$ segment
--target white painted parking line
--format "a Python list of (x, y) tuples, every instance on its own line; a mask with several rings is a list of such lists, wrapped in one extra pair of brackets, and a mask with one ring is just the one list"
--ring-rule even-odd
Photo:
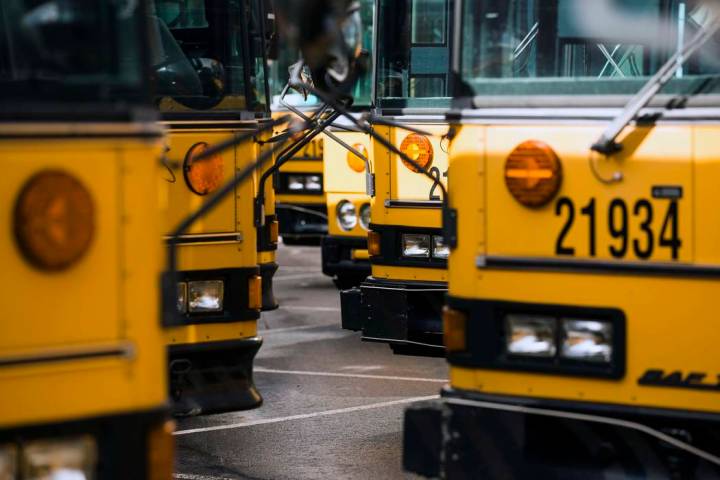
[(174, 473), (172, 478), (183, 480), (234, 480), (226, 477), (220, 477), (201, 475), (190, 474), (178, 473)]
[(272, 281), (282, 281), (297, 280), (315, 278), (319, 278), (325, 276), (320, 272), (316, 273), (296, 274), (292, 275), (274, 276)]
[(294, 310), (307, 311), (330, 312), (340, 312), (342, 308), (338, 307), (326, 307), (306, 306), (282, 305), (281, 308), (285, 310)]
[(279, 328), (261, 329), (257, 331), (263, 335), (271, 333), (279, 333), (297, 331), (325, 327), (338, 326), (338, 322), (334, 322), (332, 323), (322, 324), (304, 325), (292, 327)]
[(331, 410), (275, 418), (254, 420), (240, 423), (192, 429), (176, 431), (173, 435), (183, 435), (233, 429), (298, 420), (356, 412), (424, 401), (438, 399), (440, 395), (431, 395), (433, 396), (414, 397), (397, 400)]
[(301, 375), (331, 377), (352, 378), (372, 379), (379, 380), (404, 381), (419, 382), (442, 383), (446, 383), (448, 379), (413, 377), (392, 376), (361, 374), (343, 373), (329, 372), (307, 371), (282, 370), (278, 369), (269, 369), (255, 366), (253, 370), (255, 372), (277, 374)]

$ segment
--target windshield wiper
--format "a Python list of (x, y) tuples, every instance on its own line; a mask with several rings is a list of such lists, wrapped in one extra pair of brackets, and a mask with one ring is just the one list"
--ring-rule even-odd
[(591, 149), (607, 156), (622, 150), (622, 144), (615, 141), (623, 130), (654, 97), (673, 77), (676, 71), (683, 65), (684, 61), (690, 57), (710, 39), (720, 28), (720, 15), (716, 15), (708, 26), (701, 30), (681, 49), (676, 52), (627, 104), (623, 110), (608, 126), (597, 141), (592, 145)]

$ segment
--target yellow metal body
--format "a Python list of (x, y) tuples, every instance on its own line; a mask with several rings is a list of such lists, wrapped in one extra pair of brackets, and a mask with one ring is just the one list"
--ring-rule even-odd
[[(107, 415), (159, 410), (165, 405), (167, 395), (165, 358), (158, 301), (161, 265), (160, 216), (157, 208), (162, 138), (157, 125), (35, 124), (22, 126), (7, 124), (1, 127), (4, 138), (0, 143), (0, 157), (4, 172), (0, 194), (0, 222), (3, 226), (1, 255), (4, 273), (0, 278), (0, 289), (9, 295), (2, 308), (3, 320), (0, 324), (0, 429), (60, 423)], [(18, 249), (13, 236), (13, 209), (22, 186), (33, 175), (48, 169), (61, 170), (79, 179), (90, 192), (95, 210), (93, 242), (81, 260), (64, 271), (50, 273), (36, 269), (26, 262)]]
[[(199, 236), (208, 240), (178, 245), (179, 271), (183, 272), (249, 268), (259, 264), (253, 202), (256, 196), (257, 176), (253, 181), (244, 182), (235, 189), (234, 195), (228, 195), (218, 206), (192, 226), (185, 236), (189, 239)], [(193, 122), (192, 127), (188, 128), (180, 122), (169, 123), (167, 151), (170, 169), (162, 180), (161, 203), (164, 213), (163, 231), (167, 233), (173, 230), (182, 219), (199, 208), (208, 197), (199, 195), (190, 190), (184, 178), (183, 163), (187, 153), (193, 145), (202, 142), (213, 145), (257, 126), (255, 122), (246, 122), (243, 126), (237, 122), (229, 122), (224, 126), (218, 126), (218, 122), (211, 122), (213, 126), (203, 127), (202, 122)], [(202, 343), (242, 339), (257, 336), (256, 319), (238, 318), (236, 322), (219, 324), (201, 323), (166, 328), (167, 345)], [(224, 178), (222, 184), (231, 180), (236, 172), (258, 159), (260, 148), (255, 142), (244, 142), (222, 152)], [(212, 235), (231, 234), (232, 239), (213, 240)], [(270, 260), (274, 254), (267, 252), (265, 260)]]
[[(425, 175), (412, 171), (404, 165), (400, 157), (386, 148), (379, 141), (372, 141), (374, 163), (376, 195), (372, 200), (372, 224), (398, 227), (399, 232), (403, 227), (437, 229), (442, 227), (442, 218), (439, 200), (424, 206), (405, 206), (400, 202), (407, 201), (429, 202), (431, 195), (443, 198), (440, 189), (433, 189), (433, 182)], [(447, 282), (447, 269), (394, 266), (372, 264), (372, 277), (395, 280)], [(449, 131), (446, 123), (419, 123), (407, 125), (434, 134), (428, 138), (433, 147), (434, 155), (432, 163), (428, 168), (433, 168), (440, 172), (441, 181), (446, 184), (445, 174), (448, 170), (448, 159), (446, 141), (441, 138)], [(399, 148), (409, 132), (395, 127), (375, 126), (374, 130)], [(399, 206), (392, 206), (394, 202), (399, 202)]]
[[(693, 268), (704, 266), (716, 267), (720, 261), (720, 225), (711, 206), (720, 201), (720, 193), (715, 184), (720, 168), (716, 153), (718, 125), (685, 122), (661, 123), (653, 127), (630, 127), (623, 133), (624, 149), (611, 158), (597, 156), (588, 149), (604, 128), (605, 122), (575, 126), (549, 123), (545, 124), (517, 124), (504, 126), (460, 125), (450, 151), (451, 205), (458, 210), (458, 245), (449, 258), (449, 291), (451, 298), (520, 302), (620, 309), (626, 316), (626, 368), (621, 380), (469, 368), (451, 366), (450, 379), (451, 387), (483, 393), (621, 405), (627, 407), (653, 407), (718, 413), (720, 407), (715, 386), (720, 369), (720, 357), (712, 353), (720, 340), (720, 330), (714, 324), (715, 313), (714, 294), (718, 284), (717, 277), (693, 274)], [(544, 207), (532, 209), (523, 206), (511, 196), (504, 182), (504, 164), (511, 151), (525, 140), (539, 140), (553, 148), (562, 163), (563, 181), (556, 198)], [(574, 248), (578, 269), (541, 269), (477, 268), (490, 257), (542, 260), (559, 258), (556, 252), (559, 235), (567, 221), (567, 215), (555, 213), (558, 198), (572, 199), (576, 207), (576, 220), (563, 240), (563, 247)], [(671, 199), (652, 197), (652, 186), (667, 185), (682, 187), (683, 195), (677, 201), (678, 236), (682, 242), (673, 260), (671, 248), (657, 246)], [(612, 236), (608, 226), (608, 205), (616, 198), (628, 204), (628, 247), (624, 258), (614, 258), (610, 247), (619, 248), (621, 240)], [(683, 379), (693, 371), (705, 374), (698, 382), (710, 388), (681, 388), (639, 385), (639, 379), (650, 369), (659, 369), (668, 374), (679, 372)], [(588, 219), (578, 211), (594, 198), (596, 202), (595, 255), (591, 255)], [(610, 268), (626, 263), (641, 265), (637, 271), (582, 271), (582, 263), (610, 262)], [(648, 228), (653, 232), (654, 251), (648, 260), (639, 258), (635, 250), (646, 251)], [(645, 209), (632, 209), (638, 200), (646, 200), (656, 212), (645, 227)], [(649, 264), (669, 267), (656, 273), (641, 269)], [(623, 180), (604, 184), (598, 177), (610, 178), (618, 172)], [(683, 274), (675, 267), (687, 267)]]
[[(370, 198), (366, 192), (366, 170), (359, 172), (350, 167), (348, 163), (348, 155), (354, 155), (341, 145), (330, 138), (324, 138), (324, 185), (326, 194), (328, 215), (328, 234), (332, 236), (347, 237), (367, 237), (367, 231), (359, 223), (349, 231), (342, 228), (338, 222), (336, 208), (338, 203), (343, 200), (351, 201), (359, 215), (362, 206), (370, 203)], [(367, 154), (372, 169), (373, 161), (370, 138), (364, 133), (333, 129), (331, 133), (349, 145), (359, 150), (357, 146), (362, 146)]]

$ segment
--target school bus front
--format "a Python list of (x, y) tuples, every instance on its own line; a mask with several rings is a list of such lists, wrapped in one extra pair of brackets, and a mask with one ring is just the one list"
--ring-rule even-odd
[[(447, 287), (447, 248), (444, 241), (441, 222), (442, 188), (436, 181), (446, 184), (448, 163), (448, 126), (443, 113), (450, 105), (447, 97), (449, 62), (449, 2), (386, 0), (378, 3), (375, 79), (375, 114), (381, 119), (373, 127), (375, 132), (414, 160), (431, 175), (432, 179), (378, 141), (373, 139), (372, 148), (376, 195), (373, 199), (368, 243), (372, 274), (358, 289), (343, 292), (342, 319), (344, 328), (361, 331), (364, 340), (389, 343), (396, 352), (443, 354), (441, 311)], [(412, 34), (397, 42), (397, 31), (412, 31)], [(422, 133), (402, 128), (408, 127)]]
[(98, 2), (90, 7), (73, 2), (61, 4), (57, 16), (39, 17), (37, 9), (4, 2), (0, 8), (0, 163), (3, 173), (0, 192), (1, 260), (0, 288), (5, 294), (0, 335), (0, 478), (12, 480), (42, 478), (115, 479), (171, 479), (173, 460), (172, 423), (168, 422), (166, 368), (159, 307), (161, 255), (157, 185), (163, 134), (151, 109), (141, 53), (147, 48), (146, 15), (140, 3), (121, 9), (111, 2)]
[[(214, 192), (234, 177), (235, 173), (257, 159), (262, 147), (255, 140), (239, 143), (206, 159), (197, 161), (194, 156), (211, 146), (255, 130), (269, 120), (262, 70), (262, 47), (263, 34), (258, 19), (258, 2), (193, 2), (186, 16), (170, 5), (157, 2), (154, 16), (156, 36), (162, 43), (156, 49), (165, 53), (164, 62), (160, 56), (154, 64), (159, 108), (168, 131), (165, 171), (161, 192), (164, 211), (164, 231), (169, 234), (186, 216), (200, 208)], [(239, 185), (213, 209), (176, 240), (179, 264), (177, 305), (180, 315), (166, 330), (170, 370), (170, 387), (176, 414), (197, 414), (257, 407), (263, 401), (254, 384), (252, 374), (253, 358), (263, 342), (256, 332), (262, 301), (255, 208), (257, 182), (255, 178)], [(272, 256), (263, 260), (272, 264)]]
[[(683, 42), (711, 27), (710, 12), (698, 4), (683, 13), (675, 2), (667, 11), (656, 4), (605, 3), (591, 12), (597, 23), (588, 21), (584, 2), (520, 2), (504, 9), (485, 1), (467, 2), (461, 10), (463, 47), (459, 68), (465, 87), (474, 93), (472, 107), (458, 114), (451, 150), (449, 203), (457, 212), (457, 244), (450, 255), (448, 308), (445, 313), (445, 331), (451, 381), (440, 402), (409, 409), (405, 421), (405, 466), (412, 471), (447, 478), (506, 476), (521, 478), (592, 478), (611, 475), (639, 478), (717, 478), (720, 474), (718, 377), (720, 357), (711, 353), (720, 339), (720, 331), (715, 327), (713, 293), (718, 284), (718, 224), (711, 206), (717, 202), (717, 145), (716, 86), (718, 43), (711, 39), (679, 67), (669, 52), (658, 47), (655, 26), (680, 25), (672, 34)], [(667, 61), (674, 77), (642, 114), (652, 122), (630, 121), (613, 144), (600, 141), (608, 124), (627, 110), (628, 102)], [(624, 33), (641, 19), (649, 30), (633, 40)], [(482, 40), (507, 29), (513, 42), (495, 43)], [(600, 25), (613, 25), (606, 43), (595, 42)], [(666, 108), (678, 95), (686, 99), (681, 109)], [(450, 438), (425, 448), (425, 438)]]

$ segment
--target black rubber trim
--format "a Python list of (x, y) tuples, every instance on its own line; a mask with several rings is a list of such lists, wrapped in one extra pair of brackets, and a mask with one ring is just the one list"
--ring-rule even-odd
[(449, 398), (467, 399), (484, 402), (517, 405), (578, 413), (582, 413), (601, 416), (644, 417), (653, 417), (665, 419), (679, 419), (715, 423), (720, 427), (720, 413), (648, 407), (618, 404), (609, 404), (597, 402), (584, 402), (572, 400), (553, 399), (536, 397), (524, 397), (508, 395), (490, 394), (444, 386), (440, 397)]
[(427, 234), (433, 236), (443, 234), (442, 228), (419, 227), (399, 225), (388, 225), (371, 223), (369, 229), (380, 234), (380, 255), (370, 256), (370, 261), (373, 265), (396, 266), (420, 268), (424, 268), (447, 269), (447, 260), (432, 258), (432, 252), (430, 258), (406, 258), (402, 256), (402, 234)]
[(478, 268), (492, 268), (547, 271), (566, 271), (571, 272), (594, 273), (598, 272), (614, 274), (634, 274), (668, 276), (676, 276), (714, 278), (720, 277), (720, 266), (661, 263), (588, 260), (552, 258), (511, 257), (487, 256), (478, 258), (477, 264)]
[(262, 311), (270, 311), (278, 308), (279, 304), (274, 293), (273, 283), (273, 278), (279, 267), (277, 263), (273, 262), (259, 265), (262, 284), (261, 282), (262, 290)]
[[(175, 239), (174, 243), (179, 245), (184, 244), (206, 243), (221, 242), (219, 243), (234, 242), (238, 242), (242, 241), (242, 234), (238, 232), (232, 232), (234, 233), (218, 234), (197, 234), (182, 236)], [(169, 240), (165, 239), (166, 243)]]
[(67, 420), (0, 429), (0, 444), (28, 442), (37, 439), (65, 438), (82, 435), (91, 435), (97, 443), (98, 451), (98, 461), (95, 479), (106, 480), (146, 479), (148, 472), (148, 459), (151, 452), (148, 443), (148, 433), (169, 419), (169, 409), (163, 405), (153, 409), (96, 416), (88, 418)]
[[(326, 204), (303, 204), (276, 203), (276, 213), (279, 224), (279, 233), (281, 237), (292, 237), (301, 238), (306, 237), (319, 238), (327, 234), (328, 229), (327, 218), (327, 208)], [(303, 211), (308, 209), (310, 212)], [(293, 207), (301, 207), (298, 209)]]
[(350, 274), (356, 274), (366, 277), (370, 275), (371, 267), (369, 260), (361, 259), (352, 259), (352, 250), (367, 250), (367, 237), (335, 236), (326, 236), (322, 238), (321, 247), (321, 258), (322, 270), (325, 275), (333, 277), (337, 275)]
[(260, 314), (259, 310), (248, 308), (249, 302), (248, 281), (253, 277), (260, 275), (260, 267), (254, 267), (223, 269), (203, 270), (183, 271), (177, 272), (177, 282), (212, 280), (222, 280), (224, 284), (223, 312), (192, 313), (178, 314), (175, 318), (183, 321), (177, 325), (163, 325), (167, 326), (178, 326), (213, 323), (230, 323), (247, 320), (255, 320), (259, 318)]
[(428, 200), (386, 200), (384, 204), (386, 208), (412, 208), (435, 209), (442, 209), (442, 201)]
[(190, 111), (186, 112), (161, 112), (161, 118), (163, 122), (187, 122), (188, 125), (202, 125), (200, 122), (204, 121), (209, 122), (213, 121), (222, 122), (236, 122), (239, 124), (251, 124), (265, 121), (269, 122), (271, 120), (268, 114), (263, 112), (261, 113), (246, 111)]
[[(466, 330), (467, 348), (464, 352), (449, 352), (448, 360), (451, 365), (496, 370), (523, 371), (548, 374), (603, 378), (617, 380), (624, 377), (626, 364), (626, 318), (624, 312), (616, 308), (586, 307), (566, 305), (526, 303), (488, 300), (464, 299), (448, 296), (447, 301), (448, 307), (464, 312), (468, 317)], [(507, 314), (527, 314), (566, 318), (594, 319), (610, 322), (613, 326), (613, 359), (611, 364), (575, 361), (561, 358), (558, 351), (553, 358), (541, 358), (514, 356), (507, 353), (504, 320)], [(558, 327), (556, 342), (560, 341), (560, 331)]]

